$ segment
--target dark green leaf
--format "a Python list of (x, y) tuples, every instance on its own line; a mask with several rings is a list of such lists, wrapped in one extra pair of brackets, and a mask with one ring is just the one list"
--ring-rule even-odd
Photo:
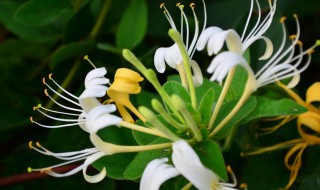
[[(145, 168), (150, 161), (168, 156), (169, 152), (164, 151), (160, 149), (161, 150), (155, 150), (149, 151), (139, 152), (126, 169), (124, 173), (125, 178), (127, 179), (131, 179), (131, 180), (140, 178)], [(161, 138), (160, 138), (149, 144), (158, 144), (170, 142), (168, 140)]]
[(118, 29), (116, 35), (116, 43), (117, 47), (121, 48), (125, 48), (132, 49), (138, 45), (141, 42), (145, 35), (147, 26), (147, 6), (145, 0), (132, 0), (125, 11), (123, 16), (118, 27)]
[(195, 145), (194, 148), (204, 166), (205, 166), (210, 169), (216, 174), (224, 181), (228, 181), (228, 177), (226, 168), (223, 156), (219, 146), (217, 143), (211, 140), (206, 140), (208, 141), (205, 141)]
[(202, 98), (199, 106), (198, 111), (201, 113), (202, 121), (201, 123), (208, 126), (212, 112), (213, 104), (214, 106), (215, 96), (215, 92), (213, 88), (210, 88), (207, 92)]
[(64, 46), (59, 49), (53, 54), (49, 64), (52, 69), (54, 68), (63, 61), (68, 58), (73, 58), (71, 57), (79, 56), (83, 57), (85, 55), (94, 48), (95, 45), (93, 41), (80, 41), (82, 42), (77, 42), (68, 44)]
[(298, 104), (294, 101), (290, 99), (287, 99), (275, 100), (257, 96), (257, 105), (255, 109), (251, 112), (251, 114), (246, 117), (242, 120), (242, 123), (246, 123), (254, 119), (265, 117), (286, 116), (300, 114), (306, 112), (307, 110), (306, 108)]

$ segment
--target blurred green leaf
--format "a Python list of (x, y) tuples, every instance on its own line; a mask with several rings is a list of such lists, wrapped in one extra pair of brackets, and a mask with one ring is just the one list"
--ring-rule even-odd
[(201, 123), (208, 126), (212, 112), (212, 109), (214, 104), (215, 96), (215, 92), (213, 88), (209, 88), (211, 89), (208, 89), (207, 93), (202, 97), (198, 110), (201, 114), (202, 121)]
[(294, 101), (290, 99), (287, 99), (275, 100), (263, 97), (257, 96), (257, 105), (255, 109), (251, 112), (251, 114), (246, 117), (242, 120), (242, 123), (246, 123), (254, 119), (265, 117), (271, 117), (284, 116), (295, 115), (303, 113), (307, 111), (307, 108), (304, 107), (298, 104)]
[(207, 141), (202, 142), (195, 145), (194, 148), (204, 166), (208, 167), (210, 169), (219, 176), (222, 180), (227, 181), (228, 181), (228, 177), (226, 168), (223, 156), (219, 146), (217, 143), (211, 140), (207, 140)]
[(175, 81), (167, 81), (163, 86), (163, 88), (168, 94), (170, 96), (174, 94), (178, 95), (185, 103), (191, 103), (191, 99), (189, 94), (187, 90), (179, 83)]
[[(155, 150), (149, 151), (139, 152), (126, 169), (124, 173), (124, 175), (126, 178), (127, 179), (131, 179), (131, 180), (140, 178), (145, 168), (150, 161), (168, 156), (169, 152), (163, 151), (161, 149), (159, 150)], [(161, 138), (160, 138), (149, 144), (158, 144), (170, 142), (168, 140)]]
[[(214, 138), (219, 140), (223, 138), (232, 130), (234, 126), (253, 111), (257, 105), (257, 99), (254, 97), (250, 97), (239, 110), (230, 120), (214, 137)], [(223, 103), (221, 108), (219, 112), (216, 120), (214, 126), (217, 126), (230, 112), (234, 107), (238, 101), (238, 98), (237, 100), (233, 100), (228, 102)]]
[(76, 56), (80, 56), (82, 57), (90, 52), (95, 47), (95, 43), (93, 41), (89, 40), (86, 41), (76, 42), (68, 44), (64, 46), (59, 49), (52, 55), (49, 65), (52, 69), (59, 65), (63, 61), (68, 58), (71, 58)]
[(118, 27), (116, 35), (116, 43), (117, 47), (121, 48), (125, 48), (132, 49), (138, 45), (141, 42), (145, 35), (147, 26), (147, 6), (145, 0), (132, 0), (125, 11), (123, 16)]
[(70, 10), (71, 6), (71, 1), (61, 0), (33, 0), (25, 3), (21, 6), (17, 10), (14, 15), (14, 19), (25, 24), (37, 26), (45, 25), (50, 23), (54, 21), (60, 16), (61, 16), (64, 11)]

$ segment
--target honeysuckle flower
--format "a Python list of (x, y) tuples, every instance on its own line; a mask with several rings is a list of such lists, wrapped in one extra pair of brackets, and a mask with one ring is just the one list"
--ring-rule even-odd
[[(34, 121), (32, 117), (30, 117), (31, 122), (43, 127), (50, 128), (55, 128), (73, 126), (78, 125), (85, 131), (90, 133), (95, 132), (100, 129), (104, 127), (100, 122), (99, 125), (88, 125), (87, 118), (93, 117), (96, 119), (101, 119), (98, 121), (105, 121), (105, 126), (112, 125), (117, 125), (122, 119), (116, 116), (109, 114), (117, 110), (114, 105), (108, 105), (102, 106), (100, 102), (96, 99), (105, 96), (106, 92), (109, 88), (105, 85), (109, 83), (109, 79), (105, 78), (104, 76), (107, 72), (105, 68), (96, 68), (88, 73), (85, 79), (85, 89), (82, 94), (78, 97), (72, 94), (66, 90), (62, 87), (53, 79), (52, 74), (49, 75), (49, 79), (62, 91), (66, 94), (64, 95), (60, 93), (49, 85), (44, 78), (43, 83), (53, 92), (64, 100), (74, 105), (74, 107), (71, 107), (58, 102), (49, 94), (47, 89), (45, 89), (45, 94), (57, 105), (66, 111), (58, 111), (49, 109), (44, 107), (40, 104), (33, 109), (38, 111), (45, 116), (53, 120), (58, 121), (65, 122), (65, 124), (57, 125), (47, 125)], [(73, 117), (71, 119), (67, 119), (53, 116), (48, 114), (48, 112), (65, 116)], [(103, 112), (106, 115), (98, 115)]]
[[(314, 48), (320, 44), (320, 41), (317, 41), (315, 45), (304, 51), (302, 48), (302, 44), (299, 40), (300, 30), (298, 19), (296, 15), (293, 15), (296, 21), (297, 27), (297, 31), (296, 35), (291, 35), (291, 45), (285, 49), (286, 39), (287, 38), (284, 23), (285, 18), (282, 18), (280, 22), (282, 26), (283, 38), (280, 46), (278, 50), (269, 58), (262, 68), (260, 68), (255, 74), (249, 65), (242, 55), (231, 51), (227, 51), (219, 54), (213, 59), (210, 65), (207, 70), (210, 73), (214, 73), (210, 79), (212, 81), (216, 80), (221, 83), (230, 69), (237, 65), (243, 66), (248, 72), (249, 76), (249, 80), (252, 80), (253, 88), (252, 86), (253, 91), (261, 87), (274, 82), (280, 80), (288, 78), (292, 78), (288, 85), (289, 89), (297, 85), (300, 79), (300, 73), (307, 69), (310, 63), (311, 59), (311, 54)], [(306, 63), (304, 65), (302, 64), (304, 55), (307, 57)], [(298, 45), (298, 50), (295, 49)], [(297, 51), (299, 53), (294, 53)]]
[(183, 176), (193, 184), (197, 189), (202, 190), (235, 190), (236, 180), (232, 172), (232, 176), (235, 182), (234, 184), (231, 184), (219, 182), (219, 177), (211, 170), (205, 167), (200, 160), (196, 153), (188, 143), (183, 140), (180, 140), (173, 143), (172, 148), (173, 148), (172, 159), (174, 167), (166, 163), (169, 160), (166, 158), (160, 159), (156, 159), (150, 162), (143, 173), (141, 181), (140, 190), (159, 189), (160, 185), (167, 180), (171, 178), (176, 177), (179, 173)]
[[(91, 176), (86, 173), (86, 172), (89, 165), (90, 165), (97, 160), (104, 156), (109, 155), (108, 153), (102, 152), (100, 151), (96, 148), (92, 148), (86, 149), (79, 151), (73, 151), (69, 152), (57, 153), (51, 151), (42, 146), (37, 141), (36, 146), (37, 147), (33, 146), (33, 141), (29, 141), (29, 148), (34, 150), (42, 154), (49, 156), (51, 156), (64, 161), (64, 162), (59, 164), (48, 167), (34, 169), (30, 167), (28, 168), (28, 172), (33, 172), (37, 171), (44, 172), (54, 177), (63, 177), (70, 176), (81, 171), (82, 169), (83, 175), (86, 181), (92, 183), (96, 183), (102, 180), (103, 180), (106, 175), (106, 170), (104, 167), (98, 174)], [(65, 173), (58, 173), (54, 171), (55, 168), (70, 164), (75, 162), (82, 161), (80, 160), (84, 160), (83, 164), (82, 164), (71, 170)]]
[[(194, 10), (195, 3), (191, 3), (190, 6), (193, 13), (195, 24), (195, 29), (193, 39), (189, 45), (189, 25), (187, 17), (183, 10), (184, 6), (179, 3), (177, 5), (181, 12), (181, 26), (180, 30), (181, 38), (185, 39), (184, 44), (189, 57), (189, 64), (193, 71), (193, 80), (195, 85), (198, 86), (202, 84), (203, 80), (202, 73), (198, 64), (196, 61), (192, 60), (193, 55), (195, 51), (195, 46), (197, 42), (199, 34), (199, 24), (198, 19)], [(161, 47), (156, 50), (154, 58), (154, 62), (156, 70), (160, 73), (164, 73), (166, 67), (166, 63), (171, 67), (179, 71), (180, 75), (182, 75), (182, 80), (184, 80), (183, 76), (184, 73), (182, 64), (183, 58), (176, 42), (172, 46), (168, 47)], [(169, 12), (164, 5), (164, 2), (159, 7), (164, 9), (164, 13), (172, 29), (178, 31), (174, 21), (171, 16)], [(206, 23), (206, 8), (204, 0), (203, 0), (204, 12), (204, 25), (202, 31), (204, 30)], [(186, 28), (185, 37), (184, 34), (184, 23)]]
[(300, 169), (302, 165), (302, 156), (305, 149), (309, 146), (320, 145), (320, 109), (311, 104), (314, 102), (320, 102), (320, 82), (315, 83), (309, 87), (306, 93), (306, 100), (301, 99), (295, 92), (290, 89), (285, 85), (278, 82), (277, 84), (286, 91), (289, 96), (299, 104), (307, 108), (308, 111), (299, 115), (295, 116), (290, 116), (284, 117), (282, 123), (274, 127), (268, 129), (268, 132), (273, 132), (286, 123), (292, 119), (297, 118), (297, 125), (298, 131), (301, 137), (296, 139), (274, 145), (270, 147), (261, 148), (256, 151), (245, 153), (242, 155), (254, 155), (259, 154), (270, 151), (280, 149), (287, 147), (291, 147), (287, 153), (284, 159), (285, 165), (291, 172), (289, 181), (285, 188), (285, 189), (289, 189), (294, 182), (298, 175)]
[(134, 123), (134, 121), (132, 117), (128, 111), (127, 112), (126, 108), (128, 109), (144, 122), (145, 122), (145, 119), (135, 107), (134, 107), (129, 98), (129, 94), (136, 94), (140, 93), (141, 89), (139, 82), (143, 81), (145, 79), (142, 77), (136, 72), (132, 70), (124, 68), (121, 68), (116, 71), (114, 78), (114, 81), (109, 88), (107, 92), (107, 93), (110, 98), (111, 99), (107, 102), (115, 102), (116, 105), (123, 119), (128, 122), (133, 123)]

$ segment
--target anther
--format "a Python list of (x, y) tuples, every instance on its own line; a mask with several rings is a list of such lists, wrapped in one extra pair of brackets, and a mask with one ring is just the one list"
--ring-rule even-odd
[(43, 84), (46, 84), (45, 78), (44, 76), (42, 80)]
[(293, 17), (297, 19), (298, 17), (298, 15), (297, 14), (293, 14)]
[(30, 119), (31, 123), (34, 123), (32, 115), (29, 119)]
[(164, 7), (165, 3), (161, 3), (160, 5), (160, 9), (162, 9)]
[(297, 41), (296, 45), (297, 44), (302, 47), (303, 45), (302, 41), (298, 40), (300, 41)]
[(310, 55), (316, 51), (313, 49), (311, 49), (307, 51), (307, 54)]
[(245, 183), (241, 183), (240, 186), (241, 189), (244, 189), (248, 187), (249, 186)]
[(38, 147), (42, 147), (41, 146), (39, 142), (36, 142), (36, 146)]
[(33, 142), (31, 141), (29, 141), (28, 146), (31, 150), (33, 147), (32, 143), (33, 145)]
[(51, 168), (45, 168), (41, 170), (40, 173), (44, 173), (48, 172), (52, 170)]
[(47, 89), (45, 89), (44, 92), (46, 96), (49, 96)]
[(320, 40), (316, 40), (316, 46), (320, 46)]
[(271, 4), (272, 2), (272, 0), (268, 0), (268, 3)]
[(191, 3), (190, 6), (193, 10), (195, 6), (195, 3)]
[(84, 59), (87, 60), (95, 69), (96, 67), (93, 63), (89, 58), (88, 55), (86, 55), (85, 54)]
[(282, 17), (280, 20), (281, 25), (283, 23), (284, 23), (287, 18), (288, 17)]
[(290, 38), (292, 40), (293, 40), (298, 36), (294, 35), (290, 35), (289, 39)]
[(48, 77), (51, 81), (52, 79), (53, 74), (51, 72), (48, 76)]
[(175, 5), (178, 7), (182, 4), (179, 2)]

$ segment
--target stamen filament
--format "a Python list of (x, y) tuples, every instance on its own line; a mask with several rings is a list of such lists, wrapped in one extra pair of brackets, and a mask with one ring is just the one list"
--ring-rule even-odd
[(58, 102), (48, 94), (47, 89), (44, 90), (45, 95), (51, 99), (54, 103), (63, 108), (74, 111), (81, 112), (82, 114), (83, 110), (69, 107), (63, 105)]
[(165, 138), (169, 138), (168, 137), (159, 131), (154, 129), (150, 129), (145, 127), (133, 124), (125, 121), (121, 121), (119, 124), (119, 126), (123, 127), (137, 131), (153, 135)]
[(52, 78), (52, 74), (49, 74), (48, 78), (60, 89), (67, 94), (77, 100), (79, 99), (79, 98), (69, 92), (62, 87)]
[(69, 102), (79, 106), (81, 107), (82, 106), (78, 103), (64, 96), (52, 88), (50, 87), (51, 86), (46, 83), (44, 83), (47, 87), (57, 95), (62, 98), (66, 100), (66, 101), (70, 101)]
[(64, 112), (57, 111), (45, 108), (44, 106), (43, 108), (41, 104), (37, 105), (39, 106), (34, 107), (34, 110), (38, 109), (42, 109), (49, 112), (61, 114), (65, 115), (78, 116), (81, 114), (77, 114)]

